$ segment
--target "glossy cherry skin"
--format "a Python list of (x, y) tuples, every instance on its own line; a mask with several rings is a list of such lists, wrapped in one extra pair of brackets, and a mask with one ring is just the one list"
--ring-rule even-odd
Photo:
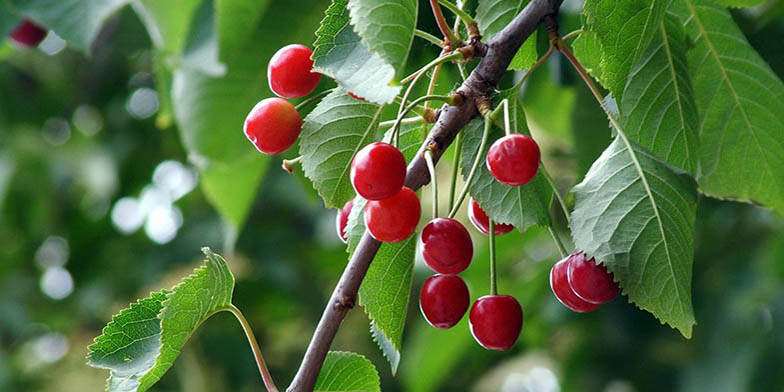
[[(489, 228), (490, 224), (488, 215), (484, 211), (474, 199), (469, 198), (468, 215), (469, 219), (476, 229), (488, 236), (490, 232)], [(494, 223), (494, 235), (502, 235), (514, 230), (514, 225)]]
[(595, 310), (600, 305), (587, 302), (577, 296), (572, 289), (568, 281), (568, 268), (571, 257), (570, 256), (554, 264), (550, 272), (550, 286), (557, 299), (566, 307), (576, 312), (583, 313)]
[(353, 199), (346, 202), (342, 209), (338, 210), (336, 217), (336, 228), (338, 236), (343, 243), (347, 243), (347, 239), (345, 231), (348, 221), (350, 213), (353, 207)]
[(468, 308), (470, 300), (469, 291), (465, 283), (459, 276), (453, 275), (439, 275), (437, 274), (427, 279), (422, 288), (420, 296), (420, 308), (423, 315), (429, 324), (436, 328), (443, 329), (451, 328), (460, 321)]
[(300, 133), (302, 126), (302, 119), (292, 104), (282, 98), (268, 98), (257, 103), (247, 116), (244, 125), (245, 136), (253, 143), (260, 152), (267, 154), (276, 154), (286, 150), (294, 144)]
[(24, 19), (15, 29), (10, 35), (10, 38), (20, 45), (27, 47), (36, 47), (46, 36), (48, 32), (44, 29), (28, 19)]
[(403, 241), (413, 234), (419, 222), (421, 212), (421, 208), (419, 199), (414, 191), (407, 187), (403, 187), (397, 194), (389, 198), (382, 200), (370, 200), (366, 203), (364, 214), (365, 224), (371, 235), (378, 241), (391, 243)]
[(470, 330), (476, 341), (485, 348), (491, 350), (503, 351), (512, 348), (518, 338), (523, 326), (523, 312), (521, 306), (514, 297), (506, 295), (488, 295), (477, 299), (470, 310), (469, 319)]
[(487, 168), (496, 180), (503, 184), (511, 186), (519, 186), (527, 184), (536, 176), (540, 160), (540, 151), (536, 142), (530, 137), (526, 135), (517, 133), (503, 137), (494, 142), (488, 151), (486, 162)]
[(359, 195), (368, 200), (381, 200), (386, 199), (398, 193), (404, 185), (407, 170), (405, 158), (399, 150), (390, 144), (383, 142), (375, 142), (364, 147), (358, 152), (351, 163), (350, 178), (355, 190)]
[(457, 274), (465, 270), (469, 265), (473, 256), (473, 244), (469, 233), (462, 223), (454, 219), (448, 218), (437, 218), (430, 221), (424, 228), (421, 235), (423, 257), (426, 264), (434, 271), (441, 274)]
[(619, 290), (618, 284), (614, 282), (612, 274), (608, 272), (605, 266), (596, 264), (595, 259), (587, 260), (583, 251), (570, 255), (567, 270), (567, 274), (569, 285), (578, 297), (587, 302), (595, 304), (602, 304), (611, 301), (617, 294)]
[(312, 50), (304, 45), (292, 44), (279, 49), (268, 63), (268, 78), (270, 89), (278, 96), (284, 98), (299, 98), (307, 95), (315, 89), (322, 77), (321, 73), (311, 72), (313, 67)]

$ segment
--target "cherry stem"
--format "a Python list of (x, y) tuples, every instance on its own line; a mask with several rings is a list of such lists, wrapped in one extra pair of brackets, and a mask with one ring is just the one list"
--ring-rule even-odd
[(449, 214), (448, 218), (454, 218), (457, 212), (460, 208), (468, 193), (470, 185), (484, 156), (484, 150), (488, 141), (492, 122), (489, 114), (485, 119), (484, 131), (480, 145), (468, 176), (459, 196), (456, 202), (453, 206)]
[(540, 163), (539, 170), (544, 176), (548, 182), (553, 191), (555, 198), (560, 206), (568, 225), (571, 225), (570, 218), (570, 214), (566, 205), (565, 200), (558, 188), (557, 188), (553, 179), (549, 173), (546, 169), (543, 163)]
[(436, 219), (438, 216), (438, 187), (436, 179), (437, 178), (435, 166), (433, 156), (433, 151), (427, 148), (424, 153), (424, 158), (428, 168), (429, 173), (431, 178), (431, 182), (433, 202), (433, 219)]
[(510, 121), (509, 110), (509, 106), (508, 99), (504, 99), (501, 103), (500, 107), (503, 107), (504, 121), (504, 131), (506, 136), (509, 136), (511, 133)]
[(580, 29), (578, 29), (567, 34), (562, 37), (561, 40), (565, 42), (584, 33), (584, 30)]
[(495, 222), (491, 219), (489, 219), (489, 237), (490, 271), (490, 291), (491, 295), (497, 295), (497, 282), (496, 265), (495, 242)]
[(269, 392), (278, 392), (278, 390), (267, 367), (262, 355), (261, 351), (250, 325), (240, 310), (232, 304), (222, 310), (232, 313), (241, 325), (250, 345), (264, 384)]
[[(400, 122), (401, 125), (408, 124), (415, 124), (419, 123), (424, 122), (424, 118), (422, 116), (418, 116), (416, 117), (411, 117), (402, 119)], [(379, 124), (379, 128), (388, 128), (394, 125), (396, 121), (397, 120), (387, 120), (389, 121), (380, 122)]]
[[(426, 95), (430, 95), (434, 94), (435, 87), (437, 79), (443, 64), (438, 64), (433, 70), (428, 87), (426, 94)], [(425, 110), (427, 110), (429, 106), (429, 101), (425, 102), (424, 106)]]
[(422, 30), (416, 29), (414, 33), (415, 33), (415, 36), (422, 38), (429, 42), (434, 44), (440, 47), (443, 45), (443, 41), (439, 39), (435, 36), (429, 33)]
[(561, 256), (561, 258), (565, 258), (567, 255), (567, 251), (562, 241), (554, 229), (552, 225), (550, 225), (549, 227), (548, 225), (548, 230)]
[(438, 3), (439, 3), (439, 0), (430, 0), (430, 5), (432, 9), (435, 19), (439, 29), (445, 38), (449, 43), (449, 47), (456, 47), (460, 42), (460, 40), (448, 26), (443, 14)]
[(404, 117), (412, 110), (418, 105), (423, 102), (434, 100), (442, 101), (451, 104), (453, 100), (452, 96), (435, 95), (427, 95), (416, 99), (413, 101), (399, 114), (392, 127), (392, 134), (394, 138), (394, 143), (395, 147), (399, 147), (399, 133), (400, 125)]
[(437, 65), (450, 61), (462, 59), (463, 55), (460, 51), (456, 51), (449, 54), (441, 56), (435, 59), (410, 75), (401, 80), (400, 84), (406, 84), (412, 81), (415, 83), (421, 75)]
[[(463, 82), (467, 79), (467, 74), (463, 63), (458, 62), (457, 67)], [(459, 34), (459, 30), (460, 22), (459, 18), (456, 18), (454, 22), (453, 29), (456, 35)], [(461, 11), (464, 6), (464, 0), (457, 0), (457, 6)]]
[(533, 65), (528, 69), (521, 79), (517, 82), (513, 88), (517, 91), (522, 87), (524, 83), (532, 73), (538, 69), (541, 65), (549, 59), (554, 51), (554, 46), (551, 41), (548, 51)]
[(447, 0), (438, 0), (438, 4), (439, 3), (448, 9), (458, 17), (467, 27), (476, 25), (476, 21), (467, 13), (458, 6), (452, 3)]
[(299, 156), (291, 160), (285, 159), (282, 162), (282, 168), (289, 173), (292, 173), (295, 167), (296, 166), (300, 164), (303, 160), (303, 156)]
[(334, 89), (330, 89), (322, 91), (313, 96), (310, 97), (302, 101), (295, 106), (295, 110), (299, 111), (302, 107), (306, 106), (311, 103), (321, 99), (322, 98), (334, 91), (336, 89), (332, 88)]
[(449, 197), (449, 212), (453, 209), (455, 200), (455, 196), (457, 185), (457, 180), (462, 152), (462, 133), (458, 133), (455, 143), (455, 150), (452, 170), (451, 177), (450, 192)]

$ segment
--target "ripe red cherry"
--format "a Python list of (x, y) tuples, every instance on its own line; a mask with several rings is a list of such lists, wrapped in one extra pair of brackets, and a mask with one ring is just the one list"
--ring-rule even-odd
[(596, 264), (595, 259), (587, 260), (583, 251), (570, 255), (567, 270), (567, 274), (569, 285), (575, 294), (583, 300), (593, 304), (602, 304), (611, 301), (617, 294), (619, 290), (618, 284), (614, 282), (612, 274), (608, 272), (605, 266)]
[[(489, 227), (490, 225), (488, 216), (485, 212), (473, 198), (470, 198), (469, 202), (468, 215), (469, 219), (476, 229), (486, 235), (489, 235)], [(502, 235), (514, 230), (514, 225), (494, 223), (494, 235)]]
[(540, 151), (536, 142), (529, 136), (522, 134), (512, 134), (499, 139), (492, 145), (488, 151), (486, 162), (487, 167), (491, 174), (500, 182), (506, 185), (513, 186), (519, 186), (524, 185), (531, 181), (536, 175), (540, 160)]
[(284, 151), (293, 145), (301, 131), (302, 119), (292, 104), (280, 98), (268, 98), (257, 103), (247, 116), (244, 125), (244, 132), (246, 136), (256, 147), (261, 152), (267, 154), (275, 154)]
[(421, 235), (423, 257), (426, 264), (434, 271), (441, 274), (458, 274), (467, 268), (471, 261), (473, 254), (473, 247), (470, 235), (464, 226), (457, 220), (449, 218), (436, 218), (429, 222), (424, 228)]
[(522, 308), (514, 297), (506, 295), (488, 295), (480, 298), (474, 303), (469, 314), (470, 330), (476, 341), (486, 349), (501, 351), (510, 349), (515, 343), (521, 331), (523, 323), (523, 315)]
[(351, 165), (350, 177), (355, 190), (359, 195), (368, 200), (382, 200), (397, 194), (404, 185), (406, 174), (406, 162), (402, 153), (396, 148), (390, 144), (382, 142), (376, 142), (362, 148), (354, 158)]
[(459, 276), (453, 275), (434, 275), (427, 279), (422, 288), (420, 296), (420, 308), (423, 315), (429, 324), (436, 328), (443, 329), (450, 328), (458, 323), (462, 318), (468, 308), (470, 300), (468, 288), (464, 282)]
[(342, 209), (338, 210), (336, 218), (336, 226), (337, 232), (339, 237), (343, 243), (347, 243), (347, 239), (345, 231), (348, 221), (350, 213), (353, 207), (353, 199), (344, 204)]
[(284, 98), (299, 98), (307, 95), (315, 89), (322, 77), (321, 73), (311, 72), (314, 63), (311, 58), (313, 51), (304, 45), (292, 44), (279, 49), (272, 58), (268, 65), (268, 78), (270, 89), (278, 96)]
[(47, 31), (30, 20), (25, 18), (15, 29), (10, 36), (16, 43), (26, 47), (35, 47), (47, 36)]
[(583, 313), (595, 310), (600, 305), (587, 302), (577, 296), (572, 289), (568, 281), (568, 268), (571, 257), (570, 256), (554, 264), (550, 272), (550, 282), (551, 288), (557, 299), (565, 306), (573, 311)]
[(369, 200), (365, 206), (364, 217), (366, 226), (373, 237), (377, 240), (383, 242), (399, 242), (404, 240), (413, 234), (419, 221), (421, 212), (420, 202), (415, 192), (407, 187), (403, 187), (397, 194), (389, 198), (382, 200)]

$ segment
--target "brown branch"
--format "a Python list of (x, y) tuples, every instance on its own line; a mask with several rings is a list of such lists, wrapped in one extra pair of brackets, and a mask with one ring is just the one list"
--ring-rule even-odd
[[(478, 114), (476, 99), (486, 98), (492, 94), (518, 49), (547, 15), (554, 15), (560, 5), (561, 0), (532, 0), (526, 7), (508, 26), (486, 45), (487, 53), (469, 77), (457, 91), (464, 99), (442, 110), (435, 125), (413, 161), (409, 163), (406, 184), (409, 188), (416, 190), (429, 182), (429, 174), (423, 155), (424, 150), (433, 144), (433, 160), (436, 162), (462, 129)], [(299, 369), (287, 391), (292, 392), (301, 392), (312, 391), (327, 353), (343, 319), (356, 302), (357, 292), (381, 244), (366, 232), (362, 238), (335, 288), (320, 320)]]

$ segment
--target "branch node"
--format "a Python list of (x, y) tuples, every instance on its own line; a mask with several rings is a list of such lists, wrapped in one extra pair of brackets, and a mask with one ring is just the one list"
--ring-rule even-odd
[(437, 109), (428, 108), (425, 112), (422, 117), (426, 123), (431, 123), (431, 124), (436, 122), (441, 112), (441, 110), (440, 109), (436, 110)]
[(346, 294), (336, 300), (333, 306), (335, 310), (339, 311), (343, 310), (347, 311), (351, 309), (355, 306), (355, 296)]
[(480, 114), (484, 117), (488, 116), (492, 111), (492, 105), (490, 101), (487, 97), (477, 97), (475, 100), (477, 108)]

